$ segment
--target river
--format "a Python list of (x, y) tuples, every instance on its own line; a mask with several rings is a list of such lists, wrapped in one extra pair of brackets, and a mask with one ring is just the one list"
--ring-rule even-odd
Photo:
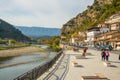
[(0, 80), (12, 80), (17, 77), (23, 74), (28, 71), (29, 71), (34, 68), (52, 59), (53, 59), (56, 54), (54, 52), (50, 52), (50, 55), (48, 57), (44, 57), (45, 53), (41, 52), (36, 52), (38, 53), (35, 53), (24, 55), (19, 56), (11, 58), (9, 58), (9, 59), (4, 61), (0, 61), (0, 66), (2, 66), (0, 69)]

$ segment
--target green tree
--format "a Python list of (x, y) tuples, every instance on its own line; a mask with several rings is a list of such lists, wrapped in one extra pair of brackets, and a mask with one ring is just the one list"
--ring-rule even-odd
[(1, 38), (0, 43), (1, 44), (6, 44), (8, 42), (6, 40), (2, 40)]

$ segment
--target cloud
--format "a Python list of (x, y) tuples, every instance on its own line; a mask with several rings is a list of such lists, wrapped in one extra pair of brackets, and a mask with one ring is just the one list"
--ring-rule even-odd
[(5, 20), (14, 25), (19, 25), (30, 26), (34, 26), (51, 27), (57, 27), (61, 28), (63, 24), (67, 22), (67, 21), (73, 17), (74, 17), (79, 13), (83, 11), (87, 8), (87, 5), (91, 5), (92, 4), (94, 0), (51, 0), (53, 1), (47, 0), (1, 0), (0, 3), (0, 18), (4, 19)]

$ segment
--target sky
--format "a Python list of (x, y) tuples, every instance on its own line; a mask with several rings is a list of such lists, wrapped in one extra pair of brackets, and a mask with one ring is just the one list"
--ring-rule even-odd
[(64, 24), (69, 21), (69, 20), (85, 10), (86, 10), (88, 5), (92, 5), (94, 1), (95, 0), (0, 0), (0, 18), (4, 20), (13, 25), (18, 26), (26, 26), (30, 27), (34, 26), (41, 27), (58, 28), (61, 28), (63, 24)]

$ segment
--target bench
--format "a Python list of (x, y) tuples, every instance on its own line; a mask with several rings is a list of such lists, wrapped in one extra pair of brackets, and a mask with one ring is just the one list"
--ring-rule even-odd
[(107, 77), (100, 73), (96, 73), (94, 74), (100, 78), (107, 78)]
[(86, 59), (86, 57), (84, 56), (78, 55), (77, 54), (76, 59)]
[(82, 80), (109, 80), (109, 79), (100, 73), (95, 73), (96, 76), (81, 76), (82, 78)]
[(78, 63), (76, 61), (72, 61), (72, 64), (74, 67), (78, 65)]
[(97, 76), (82, 76), (82, 80), (99, 80), (101, 79)]
[(111, 67), (111, 62), (110, 62), (106, 61), (108, 62), (103, 62), (105, 66), (109, 67), (110, 65)]
[(93, 53), (87, 52), (86, 55), (91, 56), (92, 54)]

